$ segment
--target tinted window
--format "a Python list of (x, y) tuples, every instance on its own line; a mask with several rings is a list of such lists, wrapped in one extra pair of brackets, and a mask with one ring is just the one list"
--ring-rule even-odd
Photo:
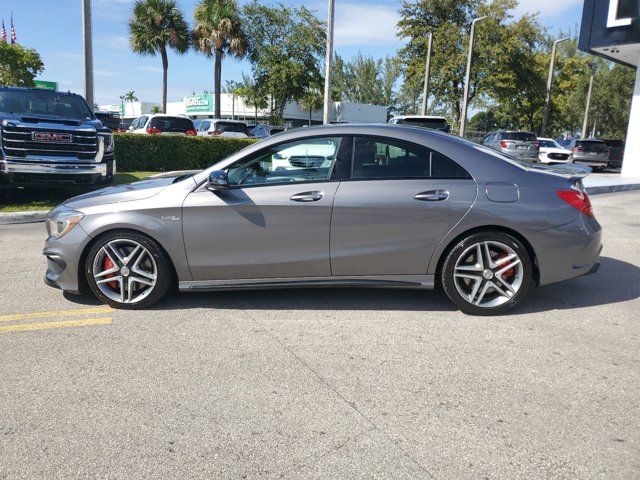
[(533, 133), (529, 132), (502, 132), (501, 138), (509, 140), (524, 141), (535, 141), (537, 138)]
[(285, 143), (269, 147), (248, 158), (244, 159), (229, 167), (228, 172), (230, 184), (235, 185), (280, 184), (284, 183), (321, 181), (330, 179), (332, 170), (342, 137), (319, 137)]
[(246, 125), (242, 123), (228, 122), (215, 122), (215, 130), (223, 132), (234, 132), (243, 133), (247, 134), (248, 133)]
[(155, 117), (150, 121), (149, 127), (158, 129), (162, 132), (185, 132), (189, 130), (194, 130), (194, 128), (192, 120), (188, 118), (176, 117)]
[(608, 151), (608, 147), (604, 142), (600, 141), (576, 141), (576, 147), (581, 148), (586, 151), (596, 151), (601, 152)]
[(8, 90), (0, 91), (0, 112), (14, 114), (49, 115), (62, 116), (76, 118), (93, 118), (92, 113), (84, 99), (78, 95), (62, 93), (44, 90), (31, 90)]
[(466, 171), (450, 160), (443, 156), (424, 147), (388, 139), (378, 139), (362, 137), (357, 137), (354, 142), (352, 179), (372, 179), (381, 178), (385, 179), (404, 178), (470, 178)]
[(406, 118), (397, 120), (397, 123), (407, 125), (420, 127), (424, 128), (435, 129), (443, 130), (448, 128), (448, 125), (445, 119), (427, 118)]

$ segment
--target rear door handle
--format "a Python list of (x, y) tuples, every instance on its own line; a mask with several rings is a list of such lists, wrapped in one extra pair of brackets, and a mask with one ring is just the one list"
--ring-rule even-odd
[(414, 197), (414, 199), (422, 201), (443, 201), (449, 198), (449, 192), (446, 190), (439, 189), (437, 190), (432, 190), (418, 193)]
[(320, 191), (311, 191), (307, 192), (303, 192), (296, 194), (292, 195), (290, 198), (291, 201), (302, 202), (313, 202), (321, 200), (324, 196), (324, 192)]

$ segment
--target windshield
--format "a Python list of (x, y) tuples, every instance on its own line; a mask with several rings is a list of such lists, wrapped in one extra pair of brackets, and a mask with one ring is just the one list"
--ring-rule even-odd
[(539, 140), (539, 146), (543, 148), (561, 148), (555, 141), (551, 140)]
[(398, 121), (399, 124), (403, 124), (413, 126), (432, 129), (446, 129), (448, 125), (445, 119), (429, 118), (406, 118)]
[(6, 90), (0, 91), (0, 112), (14, 114), (41, 115), (63, 116), (65, 117), (89, 119), (93, 118), (92, 112), (82, 97), (72, 94), (68, 94), (43, 90), (38, 90), (31, 89), (27, 90)]

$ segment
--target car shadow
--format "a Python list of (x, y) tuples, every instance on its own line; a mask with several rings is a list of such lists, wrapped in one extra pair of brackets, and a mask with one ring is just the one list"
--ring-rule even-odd
[[(288, 289), (228, 291), (220, 292), (173, 293), (151, 309), (161, 310), (172, 309), (211, 308), (247, 310), (352, 310), (451, 311), (457, 310), (440, 288), (434, 291), (393, 289), (337, 288), (307, 289), (288, 288)], [(600, 270), (594, 274), (547, 286), (532, 289), (522, 305), (513, 311), (513, 316), (554, 310), (578, 308), (618, 303), (640, 298), (640, 267), (617, 259), (602, 257)]]

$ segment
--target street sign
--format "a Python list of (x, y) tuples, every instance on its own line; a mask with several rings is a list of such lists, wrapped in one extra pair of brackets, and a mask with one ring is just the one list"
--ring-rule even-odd
[(57, 82), (41, 80), (34, 80), (35, 86), (37, 88), (48, 90), (57, 91), (58, 89), (58, 84)]
[(213, 112), (213, 95), (209, 94), (204, 94), (202, 95), (188, 96), (184, 98), (186, 113), (205, 112)]

